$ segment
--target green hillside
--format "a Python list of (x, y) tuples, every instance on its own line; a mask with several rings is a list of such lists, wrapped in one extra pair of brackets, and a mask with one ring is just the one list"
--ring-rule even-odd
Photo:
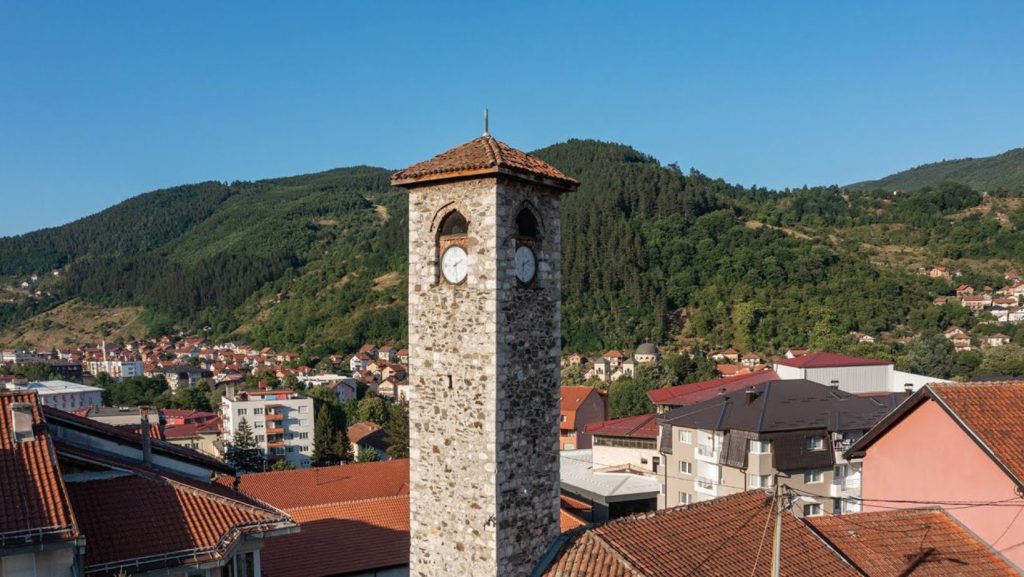
[(979, 158), (967, 158), (926, 164), (888, 176), (882, 179), (852, 184), (847, 187), (853, 189), (876, 189), (912, 191), (927, 187), (934, 187), (946, 182), (955, 182), (967, 185), (979, 191), (994, 192), (1004, 190), (1019, 193), (1024, 191), (1024, 148), (1018, 148), (994, 156)]
[[(582, 182), (579, 191), (563, 196), (563, 332), (565, 349), (589, 351), (632, 346), (646, 340), (774, 352), (794, 345), (850, 349), (849, 330), (888, 336), (884, 344), (858, 351), (891, 357), (902, 354), (901, 343), (916, 335), (933, 335), (954, 324), (983, 332), (1014, 332), (1014, 327), (982, 325), (958, 305), (933, 306), (933, 296), (952, 293), (952, 284), (915, 274), (919, 266), (949, 265), (964, 270), (963, 282), (999, 287), (1006, 269), (1024, 272), (1023, 193), (1012, 191), (985, 196), (965, 185), (945, 184), (898, 195), (887, 189), (843, 190), (833, 187), (778, 192), (734, 186), (692, 170), (686, 172), (623, 145), (575, 139), (534, 153)], [(40, 314), (65, 302), (81, 307), (142, 307), (132, 322), (155, 334), (179, 330), (309, 352), (347, 351), (363, 341), (404, 341), (407, 215), (406, 195), (388, 184), (389, 170), (358, 167), (259, 182), (205, 183), (148, 193), (68, 225), (0, 241), (0, 304), (0, 343), (11, 344), (21, 335), (43, 335), (55, 317)], [(40, 297), (17, 287), (30, 274), (39, 274)], [(117, 327), (99, 327), (115, 336)], [(60, 268), (60, 278), (46, 274)]]

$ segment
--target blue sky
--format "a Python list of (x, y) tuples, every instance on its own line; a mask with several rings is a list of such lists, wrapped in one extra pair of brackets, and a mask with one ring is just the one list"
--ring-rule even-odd
[(399, 168), (479, 135), (482, 107), (490, 107), (492, 134), (525, 151), (571, 138), (592, 138), (627, 143), (660, 159), (743, 184), (777, 188), (858, 181), (939, 159), (993, 154), (1024, 145), (1024, 3), (1017, 1), (923, 2), (507, 2), (493, 8), (480, 2), (15, 2), (0, 2), (0, 237), (68, 222), (148, 190), (202, 180), (258, 179), (360, 164)]

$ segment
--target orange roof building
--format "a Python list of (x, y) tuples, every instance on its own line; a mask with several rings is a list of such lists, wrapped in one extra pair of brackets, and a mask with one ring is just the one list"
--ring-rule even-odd
[(560, 450), (586, 449), (591, 447), (592, 437), (586, 431), (587, 425), (604, 421), (607, 413), (606, 398), (604, 392), (594, 387), (586, 386), (562, 386), (561, 390), (560, 413)]

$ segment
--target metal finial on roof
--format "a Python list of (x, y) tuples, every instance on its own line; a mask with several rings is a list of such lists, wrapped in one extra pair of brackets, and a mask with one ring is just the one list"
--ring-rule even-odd
[(489, 131), (489, 127), (488, 110), (485, 106), (484, 113), (484, 129), (483, 136), (490, 136)]

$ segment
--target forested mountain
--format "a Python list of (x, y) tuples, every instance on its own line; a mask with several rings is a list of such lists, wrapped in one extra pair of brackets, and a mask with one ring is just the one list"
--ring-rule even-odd
[(853, 184), (846, 187), (856, 189), (915, 190), (926, 187), (934, 187), (946, 182), (957, 182), (981, 191), (998, 191), (1003, 189), (1019, 193), (1024, 191), (1024, 148), (1018, 148), (991, 157), (957, 159), (926, 164), (888, 176), (881, 179)]
[[(646, 340), (776, 351), (792, 346), (838, 346), (850, 331), (891, 335), (893, 343), (917, 334), (932, 335), (954, 323), (970, 329), (978, 322), (957, 305), (933, 306), (933, 296), (953, 292), (950, 283), (915, 274), (920, 266), (951, 265), (964, 270), (964, 282), (997, 285), (1008, 268), (1024, 272), (1023, 192), (1013, 189), (983, 194), (966, 185), (947, 183), (894, 195), (892, 189), (844, 190), (834, 187), (779, 191), (738, 187), (655, 159), (623, 145), (574, 140), (534, 152), (583, 184), (577, 192), (563, 196), (563, 330), (565, 348), (586, 351), (632, 346)], [(365, 340), (403, 342), (405, 334), (406, 195), (388, 184), (389, 170), (357, 167), (259, 182), (206, 183), (147, 193), (72, 224), (0, 240), (0, 341), (13, 345), (29, 326), (45, 331), (39, 312), (67, 301), (110, 307), (130, 305), (145, 308), (141, 320), (153, 334), (179, 330), (309, 352), (346, 351)], [(39, 275), (38, 287), (18, 288), (32, 274)], [(894, 355), (895, 348), (875, 352)]]

